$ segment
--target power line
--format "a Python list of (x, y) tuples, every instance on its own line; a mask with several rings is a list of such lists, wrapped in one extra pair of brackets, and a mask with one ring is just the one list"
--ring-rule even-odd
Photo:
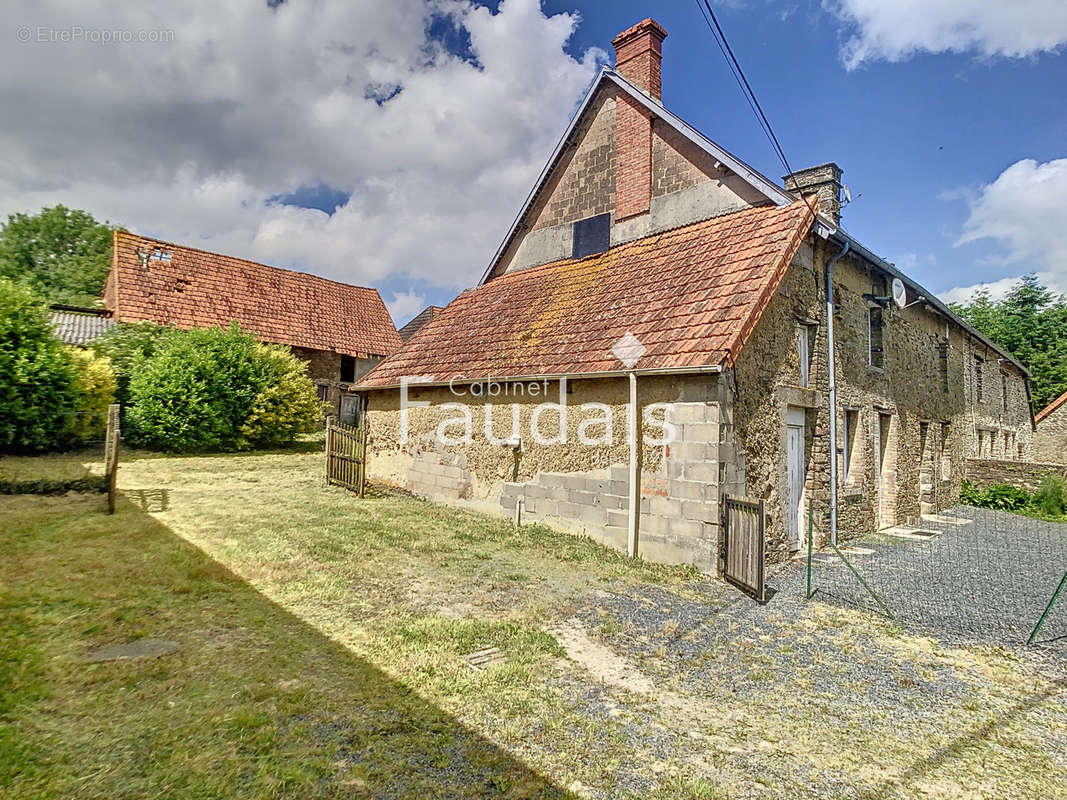
[(697, 5), (738, 85), (777, 156), (784, 166), (787, 175), (792, 175), (792, 171), (783, 149), (769, 121), (733, 51), (717, 18), (709, 0), (695, 0)]

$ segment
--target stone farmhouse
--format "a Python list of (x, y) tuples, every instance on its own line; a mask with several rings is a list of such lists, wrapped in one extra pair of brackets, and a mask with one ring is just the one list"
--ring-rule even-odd
[(840, 228), (842, 170), (833, 163), (797, 172), (778, 185), (686, 124), (661, 103), (662, 26), (647, 19), (615, 38), (616, 64), (596, 79), (477, 287), (460, 295), (355, 387), (366, 399), (369, 474), (439, 500), (475, 506), (577, 532), (650, 560), (717, 568), (723, 494), (766, 500), (768, 558), (783, 560), (804, 546), (809, 509), (823, 533), (835, 528), (844, 537), (898, 524), (956, 503), (967, 458), (1030, 459), (1033, 444), (1027, 375), (1019, 364), (951, 313), (945, 304)]
[(1036, 461), (1053, 464), (1067, 464), (1067, 391), (1035, 415), (1035, 428), (1033, 436), (1033, 454)]
[(105, 305), (115, 323), (145, 321), (182, 328), (228, 326), (234, 321), (260, 341), (288, 346), (295, 355), (307, 363), (309, 376), (317, 384), (320, 400), (331, 405), (342, 420), (355, 421), (359, 400), (345, 391), (384, 357), (398, 349), (402, 342), (377, 289), (349, 285), (310, 275), (148, 238), (117, 229), (114, 234), (112, 266), (104, 290)]

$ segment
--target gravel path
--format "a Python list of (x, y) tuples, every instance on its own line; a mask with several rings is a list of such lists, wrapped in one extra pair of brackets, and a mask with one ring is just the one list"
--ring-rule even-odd
[[(1008, 513), (960, 506), (935, 521), (924, 521), (921, 528), (934, 534), (928, 538), (912, 537), (902, 528), (896, 536), (884, 532), (850, 542), (845, 554), (897, 619), (910, 627), (919, 627), (942, 637), (993, 645), (1010, 646), (1024, 645), (1067, 568), (1067, 525), (1042, 521)], [(831, 550), (817, 555), (813, 569), (813, 583), (821, 600), (880, 612), (878, 605)], [(1036, 643), (1040, 647), (1067, 654), (1067, 596), (1063, 596), (1048, 616)]]

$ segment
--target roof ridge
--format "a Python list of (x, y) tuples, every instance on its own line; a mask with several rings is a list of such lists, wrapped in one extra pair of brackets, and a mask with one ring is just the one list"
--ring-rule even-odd
[(116, 236), (124, 235), (165, 245), (174, 248), (230, 259), (255, 266), (287, 273), (306, 276), (318, 280), (324, 281), (349, 288), (358, 289), (374, 292), (380, 295), (379, 289), (373, 287), (348, 283), (305, 271), (282, 267), (228, 254), (173, 242), (156, 237), (139, 234), (121, 228), (115, 230)]

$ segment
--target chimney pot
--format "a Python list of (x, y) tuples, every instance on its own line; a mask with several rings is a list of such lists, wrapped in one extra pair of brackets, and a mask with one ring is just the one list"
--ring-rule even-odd
[(662, 43), (668, 33), (661, 25), (651, 18), (647, 18), (617, 35), (612, 43), (616, 53), (616, 71), (658, 102), (662, 102), (662, 81), (661, 77)]

